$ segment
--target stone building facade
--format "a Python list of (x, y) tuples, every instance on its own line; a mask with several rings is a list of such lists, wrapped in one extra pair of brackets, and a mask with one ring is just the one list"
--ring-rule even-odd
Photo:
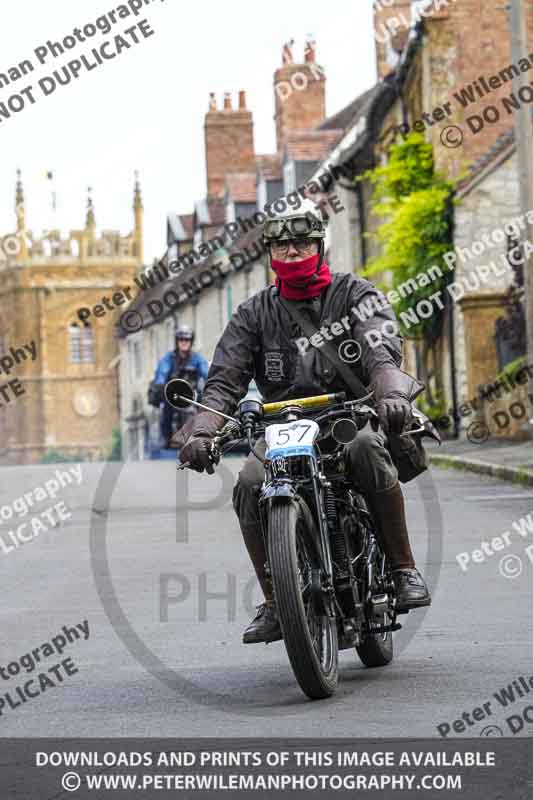
[(114, 327), (116, 320), (111, 312), (98, 317), (92, 314), (83, 322), (78, 315), (79, 308), (92, 309), (108, 297), (132, 284), (143, 259), (143, 211), (139, 185), (134, 186), (134, 226), (131, 234), (122, 237), (119, 231), (107, 230), (97, 236), (94, 207), (89, 196), (85, 226), (62, 239), (59, 230), (49, 231), (40, 239), (27, 228), (23, 187), (19, 173), (16, 192), (17, 230), (9, 239), (17, 242), (12, 253), (0, 265), (0, 358), (11, 357), (26, 345), (34, 343), (35, 359), (17, 357), (11, 375), (0, 375), (1, 383), (16, 377), (25, 392), (3, 403), (0, 412), (0, 464), (39, 463), (51, 451), (65, 456), (95, 459), (102, 458), (110, 447), (113, 432), (119, 422), (118, 373), (117, 365), (118, 347)]
[[(524, 237), (525, 223), (521, 223), (518, 168), (514, 136), (512, 131), (502, 137), (490, 151), (473, 165), (467, 178), (459, 184), (457, 194), (460, 203), (456, 209), (456, 233), (454, 243), (456, 250), (454, 281), (458, 286), (455, 318), (456, 372), (459, 395), (463, 403), (476, 396), (480, 387), (495, 383), (500, 370), (496, 337), (496, 321), (504, 316), (506, 295), (514, 279), (512, 268), (504, 265), (509, 262), (508, 252), (514, 243)], [(467, 427), (473, 420), (464, 416), (462, 428)], [(486, 280), (483, 275), (486, 266), (489, 270)]]
[[(494, 0), (482, 3), (477, 1), (425, 3), (426, 16), (409, 29), (390, 20), (411, 22), (417, 4), (404, 0), (381, 3), (375, 0), (375, 32), (391, 30), (395, 33), (376, 42), (377, 70), (381, 81), (361, 100), (359, 110), (339, 143), (318, 170), (328, 166), (346, 167), (352, 179), (362, 175), (366, 168), (387, 162), (390, 143), (409, 130), (418, 130), (432, 145), (437, 170), (458, 181), (454, 214), (454, 245), (460, 252), (519, 216), (519, 180), (514, 146), (513, 115), (505, 114), (473, 135), (467, 119), (482, 114), (487, 105), (499, 105), (513, 91), (510, 46), (505, 8)], [(459, 407), (475, 396), (480, 386), (493, 381), (499, 370), (494, 333), (496, 320), (504, 314), (503, 301), (513, 275), (508, 270), (493, 268), (479, 286), (476, 280), (477, 269), (494, 261), (501, 266), (508, 243), (504, 236), (494, 247), (468, 259), (457, 258), (452, 279), (459, 285), (457, 302), (451, 303), (437, 351), (438, 364), (443, 380), (445, 407)], [(365, 240), (365, 233), (373, 233), (381, 222), (372, 212), (371, 187), (364, 181), (359, 183), (359, 195), (339, 181), (337, 190), (349, 214), (332, 220), (330, 235), (330, 261), (334, 267), (351, 263), (357, 271), (377, 252), (373, 240)], [(405, 345), (404, 368), (418, 375), (419, 356), (417, 340), (407, 339)], [(463, 137), (460, 148), (442, 139), (450, 125), (454, 137), (460, 127)], [(528, 43), (533, 44), (533, 3), (527, 2)], [(460, 420), (463, 432), (472, 420), (464, 417)], [(485, 94), (483, 80), (496, 88)], [(529, 83), (527, 69), (522, 82)]]
[[(496, 0), (456, 2), (427, 3), (428, 14), (404, 44), (398, 43), (396, 70), (398, 95), (382, 125), (381, 149), (385, 150), (400, 126), (422, 132), (433, 147), (436, 168), (449, 177), (458, 179), (454, 217), (454, 245), (457, 253), (471, 252), (474, 244), (478, 252), (467, 258), (456, 257), (453, 278), (457, 297), (446, 320), (440, 344), (440, 355), (447, 410), (455, 403), (458, 408), (476, 396), (480, 387), (495, 380), (500, 368), (496, 350), (495, 323), (504, 313), (504, 298), (512, 279), (512, 273), (503, 267), (508, 240), (505, 234), (489, 248), (479, 248), (478, 243), (520, 215), (519, 179), (514, 142), (514, 115), (504, 111), (503, 99), (511, 97), (514, 87), (511, 78), (518, 74), (519, 65), (512, 65), (510, 36), (505, 5)], [(533, 51), (533, 2), (525, 2), (529, 52)], [(493, 123), (485, 121), (480, 131), (478, 121), (490, 106), (500, 111)], [(386, 76), (385, 51), (378, 48), (378, 71)], [(521, 83), (528, 85), (531, 73), (521, 64)], [(488, 278), (479, 282), (477, 269), (489, 266)], [(462, 432), (473, 420), (459, 414)], [(406, 349), (415, 365), (416, 347), (412, 344)]]

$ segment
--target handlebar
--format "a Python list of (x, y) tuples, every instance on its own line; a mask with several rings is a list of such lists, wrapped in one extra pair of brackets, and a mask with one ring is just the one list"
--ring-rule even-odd
[[(329, 410), (320, 414), (314, 419), (319, 424), (328, 419), (348, 413), (352, 414), (367, 415), (375, 423), (378, 415), (373, 407), (364, 404), (373, 396), (373, 391), (360, 399), (347, 401), (345, 392), (334, 393), (261, 404), (257, 402), (258, 412), (252, 415), (245, 413), (246, 421), (223, 415), (228, 421), (211, 442), (211, 455), (213, 464), (217, 463), (222, 452), (240, 441), (247, 439), (253, 452), (253, 446), (251, 440), (252, 429), (257, 433), (262, 427), (259, 420), (270, 417), (278, 416), (285, 410), (314, 410), (318, 411), (329, 406)], [(421, 426), (404, 432), (399, 437), (403, 437), (426, 432), (423, 423)], [(189, 466), (189, 462), (177, 463), (177, 470), (184, 469)]]

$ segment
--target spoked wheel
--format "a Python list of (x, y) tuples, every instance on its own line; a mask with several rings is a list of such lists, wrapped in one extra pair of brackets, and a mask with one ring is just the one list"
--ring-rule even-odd
[(313, 577), (317, 575), (320, 565), (314, 544), (314, 539), (308, 527), (312, 519), (311, 515), (304, 514), (300, 502), (286, 502), (273, 505), (269, 518), (269, 560), (277, 608), (285, 645), (293, 671), (303, 692), (312, 699), (320, 699), (332, 696), (338, 684), (338, 640), (336, 619), (326, 614), (320, 597), (312, 589)]
[[(356, 648), (359, 657), (363, 664), (368, 667), (375, 667), (384, 666), (391, 662), (393, 658), (393, 631), (379, 632), (382, 627), (392, 626), (394, 619), (388, 608), (381, 611), (375, 612), (367, 619), (367, 631), (361, 642)], [(380, 588), (376, 586), (376, 592), (380, 592)]]

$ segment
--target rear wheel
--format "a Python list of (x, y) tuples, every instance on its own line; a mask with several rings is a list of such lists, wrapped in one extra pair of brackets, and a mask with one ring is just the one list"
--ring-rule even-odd
[[(375, 634), (369, 633), (356, 648), (359, 657), (363, 664), (368, 667), (378, 667), (387, 665), (393, 660), (393, 646), (392, 631), (381, 634), (377, 633)], [(391, 621), (388, 615), (380, 619), (387, 621), (378, 624), (390, 625)]]
[(320, 564), (309, 525), (313, 524), (311, 514), (304, 514), (301, 502), (284, 502), (272, 505), (269, 517), (269, 532), (268, 537), (269, 559), (276, 603), (285, 645), (294, 674), (303, 692), (312, 699), (320, 699), (332, 696), (338, 684), (338, 640), (336, 619), (326, 614), (320, 597), (313, 597), (312, 584), (313, 571), (319, 570)]
[[(385, 609), (373, 611), (368, 615), (366, 632), (360, 643), (356, 648), (359, 657), (363, 664), (368, 667), (378, 667), (387, 665), (393, 660), (393, 635), (392, 631), (380, 632), (379, 628), (392, 626), (394, 619), (387, 607)], [(374, 595), (383, 591), (382, 586), (375, 585)]]

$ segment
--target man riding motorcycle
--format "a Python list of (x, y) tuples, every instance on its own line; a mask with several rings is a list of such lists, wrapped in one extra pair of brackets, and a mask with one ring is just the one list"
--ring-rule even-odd
[[(263, 232), (276, 282), (241, 304), (226, 327), (216, 347), (202, 401), (215, 410), (231, 415), (254, 377), (265, 402), (343, 391), (351, 398), (359, 396), (344, 376), (353, 374), (358, 384), (373, 390), (379, 419), (378, 431), (367, 424), (345, 448), (346, 469), (355, 486), (364, 494), (376, 524), (379, 541), (391, 567), (399, 613), (431, 604), (429, 591), (415, 564), (409, 541), (403, 497), (398, 479), (409, 480), (426, 467), (422, 466), (402, 475), (401, 459), (390, 454), (402, 452), (398, 444), (408, 442), (399, 436), (412, 420), (411, 403), (424, 387), (400, 369), (402, 344), (401, 337), (383, 336), (376, 346), (376, 337), (364, 335), (394, 323), (396, 317), (382, 294), (369, 282), (353, 274), (332, 273), (324, 260), (325, 223), (320, 209), (308, 198), (297, 211), (290, 209), (266, 220)], [(251, 453), (241, 471), (233, 493), (233, 505), (238, 517), (244, 541), (265, 598), (255, 618), (244, 632), (244, 643), (267, 642), (282, 638), (271, 583), (265, 569), (267, 558), (258, 514), (258, 493), (265, 474), (262, 464)], [(217, 414), (203, 410), (177, 434), (183, 443), (180, 458), (198, 471), (214, 472), (209, 453), (209, 442), (226, 421)], [(326, 338), (331, 325), (345, 323), (344, 339), (361, 354), (356, 363), (346, 363), (347, 359), (337, 359), (337, 365), (325, 356), (319, 346), (298, 347), (295, 342), (309, 331), (298, 324), (298, 317)], [(372, 297), (378, 299), (374, 315), (352, 313), (364, 302), (366, 310)], [(264, 439), (257, 447), (264, 455)]]
[[(194, 331), (188, 326), (182, 325), (177, 328), (175, 335), (175, 349), (166, 353), (158, 362), (154, 379), (150, 387), (149, 395), (152, 399), (152, 404), (158, 406), (164, 400), (163, 411), (161, 417), (161, 435), (167, 448), (171, 445), (172, 433), (172, 421), (176, 411), (163, 397), (164, 385), (172, 378), (182, 378), (187, 380), (200, 395), (203, 389), (208, 372), (208, 362), (203, 356), (191, 350), (194, 340)], [(187, 418), (196, 413), (194, 408), (185, 412), (180, 412), (180, 427), (186, 422)]]

